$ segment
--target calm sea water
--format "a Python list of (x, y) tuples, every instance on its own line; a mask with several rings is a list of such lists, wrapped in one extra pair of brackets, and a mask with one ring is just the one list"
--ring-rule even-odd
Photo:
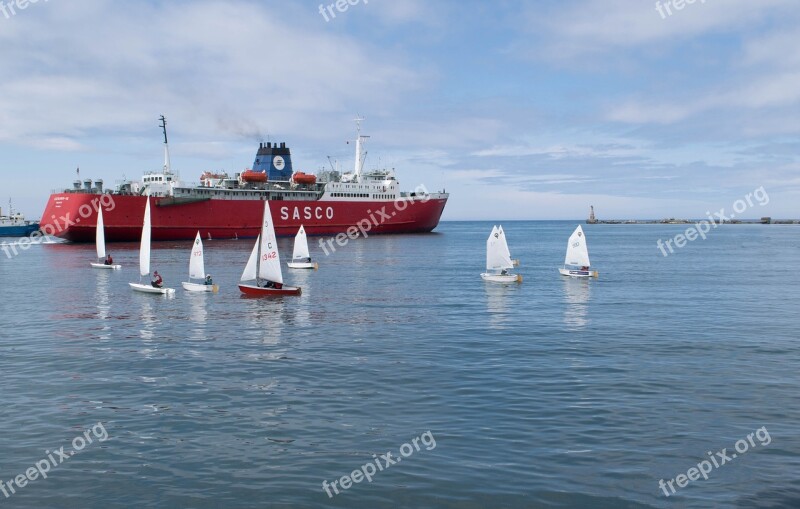
[[(0, 492), (0, 506), (27, 508), (185, 508), (318, 507), (501, 508), (800, 507), (800, 270), (800, 227), (727, 225), (665, 259), (656, 248), (657, 238), (668, 239), (686, 227), (661, 225), (585, 226), (597, 281), (567, 280), (556, 273), (575, 222), (508, 222), (503, 225), (525, 281), (520, 286), (488, 286), (480, 280), (489, 222), (442, 223), (435, 234), (374, 237), (356, 240), (326, 258), (311, 237), (312, 254), (321, 262), (319, 272), (285, 272), (286, 281), (303, 287), (302, 297), (271, 300), (240, 298), (236, 283), (252, 247), (252, 240), (206, 242), (207, 269), (222, 287), (218, 295), (189, 295), (179, 288), (188, 271), (189, 243), (155, 243), (153, 265), (177, 291), (175, 299), (131, 293), (126, 283), (137, 280), (137, 244), (109, 246), (122, 272), (92, 271), (93, 245), (37, 245), (12, 260), (0, 255), (2, 418), (0, 422), (0, 479), (9, 481), (61, 446), (70, 451), (73, 439), (100, 421), (108, 434), (6, 499)], [(734, 451), (734, 444), (765, 426), (771, 443), (756, 440), (749, 450), (667, 498), (659, 488), (659, 479), (670, 480), (708, 458), (707, 451)], [(429, 430), (436, 442), (330, 499), (321, 488), (389, 451), (397, 458), (401, 446)], [(284, 259), (291, 253), (290, 239), (280, 239)]]

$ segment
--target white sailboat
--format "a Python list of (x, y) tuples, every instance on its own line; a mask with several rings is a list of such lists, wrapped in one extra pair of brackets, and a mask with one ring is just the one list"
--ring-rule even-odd
[(512, 261), (513, 266), (518, 267), (519, 265), (519, 260), (511, 258), (510, 250), (509, 249), (504, 231), (501, 224), (498, 228), (499, 240), (504, 250), (505, 255)]
[(581, 226), (579, 225), (572, 234), (569, 239), (563, 268), (559, 268), (560, 275), (586, 278), (591, 277), (598, 277), (599, 273), (591, 268), (586, 238)]
[[(302, 290), (298, 287), (284, 286), (279, 255), (277, 245), (277, 241), (268, 200), (265, 200), (261, 232), (257, 240), (241, 278), (239, 285), (240, 291), (246, 295), (263, 296), (300, 295)], [(251, 281), (254, 283), (244, 283)]]
[(153, 284), (141, 284), (141, 278), (150, 276), (151, 233), (150, 199), (149, 194), (146, 203), (143, 225), (139, 259), (140, 263), (140, 283), (129, 283), (132, 289), (137, 292), (170, 295), (174, 294), (175, 290), (171, 288), (158, 288), (151, 285)]
[(189, 282), (181, 282), (184, 289), (191, 292), (206, 292), (217, 293), (219, 290), (219, 286), (215, 284), (198, 283), (192, 282), (193, 279), (198, 280), (205, 281), (207, 276), (205, 272), (204, 261), (204, 249), (199, 230), (194, 241), (190, 258), (189, 273)]
[(305, 231), (303, 225), (301, 225), (295, 238), (294, 243), (292, 261), (287, 262), (288, 268), (301, 269), (318, 269), (318, 263), (311, 261), (306, 232)]
[(94, 269), (117, 270), (121, 269), (121, 265), (117, 264), (105, 264), (106, 255), (104, 231), (104, 226), (103, 211), (102, 207), (98, 207), (98, 215), (96, 227), (96, 251), (98, 262), (94, 263), (90, 262), (90, 264)]
[(507, 272), (515, 266), (510, 257), (504, 235), (501, 236), (501, 230), (496, 226), (494, 226), (486, 244), (486, 273), (482, 273), (481, 277), (484, 281), (498, 283), (508, 284), (516, 282), (522, 282), (522, 276)]

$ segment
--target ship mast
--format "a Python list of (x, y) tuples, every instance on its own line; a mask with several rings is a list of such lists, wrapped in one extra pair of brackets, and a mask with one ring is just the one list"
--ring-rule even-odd
[(164, 139), (165, 150), (164, 171), (166, 173), (171, 173), (171, 169), (169, 153), (168, 142), (166, 127), (166, 120), (163, 114), (160, 117), (161, 124), (158, 126), (161, 127), (163, 131)]
[(365, 160), (367, 154), (362, 154), (362, 142), (369, 138), (369, 136), (364, 136), (360, 135), (360, 127), (361, 123), (365, 118), (358, 116), (354, 121), (356, 122), (357, 130), (356, 148), (354, 172), (355, 180), (356, 182), (360, 182), (361, 174)]

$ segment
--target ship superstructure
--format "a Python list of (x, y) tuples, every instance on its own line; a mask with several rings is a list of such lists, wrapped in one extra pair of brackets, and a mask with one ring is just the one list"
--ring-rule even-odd
[(164, 137), (164, 164), (161, 170), (144, 174), (140, 181), (124, 181), (111, 193), (104, 190), (102, 181), (76, 181), (72, 189), (52, 195), (43, 216), (42, 228), (49, 227), (57, 236), (74, 241), (91, 241), (94, 236), (91, 219), (63, 228), (55, 224), (65, 212), (75, 211), (95, 194), (109, 193), (114, 205), (105, 212), (106, 241), (135, 241), (141, 229), (139, 224), (147, 193), (153, 198), (153, 240), (193, 239), (198, 228), (205, 238), (237, 238), (257, 236), (263, 207), (260, 202), (269, 200), (278, 235), (294, 236), (302, 223), (309, 235), (341, 233), (365, 220), (377, 223), (370, 226), (373, 233), (405, 233), (430, 231), (436, 227), (448, 198), (445, 192), (430, 193), (422, 187), (412, 192), (402, 192), (393, 170), (379, 169), (364, 171), (366, 156), (364, 144), (368, 137), (361, 134), (362, 119), (358, 119), (353, 172), (328, 171), (318, 176), (294, 171), (290, 150), (284, 142), (260, 142), (252, 168), (235, 174), (206, 172), (201, 175), (199, 184), (184, 184), (171, 168), (165, 117), (161, 116), (161, 126)]

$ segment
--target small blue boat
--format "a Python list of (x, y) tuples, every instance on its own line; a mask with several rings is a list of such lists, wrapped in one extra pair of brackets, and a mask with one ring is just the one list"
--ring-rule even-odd
[(40, 222), (26, 221), (24, 217), (21, 213), (15, 213), (11, 209), (8, 215), (2, 215), (2, 209), (0, 209), (0, 237), (26, 237), (39, 230)]

